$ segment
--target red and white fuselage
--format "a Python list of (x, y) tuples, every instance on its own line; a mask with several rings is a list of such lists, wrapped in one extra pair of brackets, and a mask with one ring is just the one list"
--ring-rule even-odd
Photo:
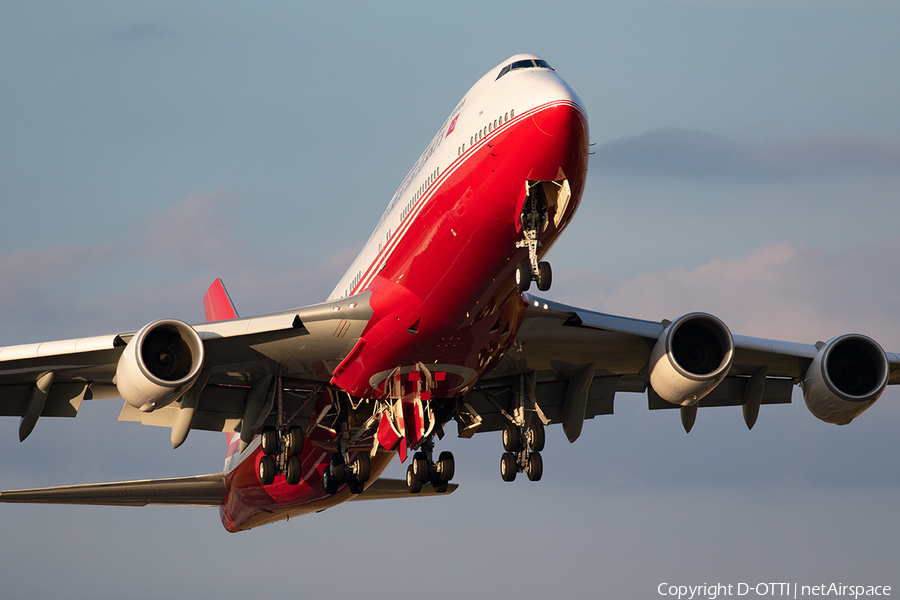
[[(391, 378), (425, 367), (442, 375), (431, 390), (431, 398), (464, 396), (484, 373), (490, 371), (513, 343), (526, 307), (513, 278), (518, 262), (528, 259), (528, 250), (516, 245), (523, 237), (520, 219), (528, 182), (546, 182), (562, 192), (555, 196), (539, 234), (540, 255), (546, 252), (571, 219), (582, 197), (588, 163), (588, 120), (576, 93), (539, 57), (524, 54), (511, 57), (487, 73), (463, 97), (398, 189), (368, 241), (328, 299), (333, 300), (368, 292), (373, 314), (360, 340), (334, 372), (331, 384), (358, 398), (381, 398)], [(333, 495), (326, 495), (321, 478), (334, 446), (312, 437), (302, 453), (303, 478), (299, 485), (288, 485), (280, 475), (271, 486), (262, 486), (256, 473), (261, 453), (258, 440), (241, 453), (231, 451), (226, 465), (228, 494), (220, 510), (225, 528), (236, 531), (329, 507), (351, 499), (346, 485)], [(379, 451), (372, 461), (372, 482), (393, 458), (393, 453)], [(237, 433), (229, 439), (236, 447)]]

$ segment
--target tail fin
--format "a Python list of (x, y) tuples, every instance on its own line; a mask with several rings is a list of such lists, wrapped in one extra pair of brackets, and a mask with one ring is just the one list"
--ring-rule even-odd
[(211, 322), (238, 318), (238, 314), (234, 307), (233, 303), (221, 279), (217, 278), (208, 289), (203, 299), (206, 321)]
[[(228, 293), (221, 279), (217, 278), (209, 287), (203, 299), (206, 322), (219, 321), (238, 318), (238, 314)], [(228, 445), (225, 462), (225, 472), (236, 466), (235, 459), (239, 450), (239, 433), (227, 433), (226, 441)]]

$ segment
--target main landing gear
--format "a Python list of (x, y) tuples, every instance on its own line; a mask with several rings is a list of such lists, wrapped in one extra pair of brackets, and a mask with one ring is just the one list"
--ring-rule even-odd
[(518, 263), (515, 276), (518, 289), (523, 292), (529, 289), (532, 281), (536, 281), (540, 291), (546, 291), (550, 289), (552, 278), (551, 268), (549, 262), (539, 261), (537, 251), (541, 246), (538, 236), (539, 230), (546, 228), (548, 221), (548, 203), (542, 186), (538, 185), (528, 188), (528, 194), (520, 218), (524, 239), (517, 242), (516, 248), (528, 248), (529, 260)]
[(453, 454), (447, 451), (441, 452), (437, 461), (433, 461), (434, 441), (429, 437), (422, 444), (419, 451), (415, 453), (407, 469), (406, 479), (410, 493), (415, 494), (419, 493), (426, 482), (431, 483), (436, 493), (443, 493), (447, 491), (449, 482), (453, 477), (455, 472), (455, 464)]
[(537, 420), (528, 428), (518, 426), (510, 422), (506, 423), (502, 432), (503, 446), (506, 451), (502, 456), (500, 467), (502, 480), (509, 482), (514, 481), (518, 472), (525, 472), (531, 481), (539, 481), (542, 476), (543, 466), (540, 451), (544, 449), (545, 439), (544, 425)]
[(329, 463), (323, 474), (323, 482), (326, 493), (330, 495), (336, 493), (340, 485), (346, 483), (349, 488), (351, 494), (358, 494), (363, 493), (364, 487), (370, 476), (370, 455), (366, 452), (358, 452), (353, 462), (347, 462), (348, 458), (346, 453), (337, 452), (332, 454)]
[(264, 455), (260, 458), (258, 475), (262, 485), (272, 485), (277, 474), (284, 474), (288, 484), (295, 485), (299, 483), (302, 477), (300, 456), (304, 446), (304, 437), (302, 428), (294, 427), (288, 429), (282, 436), (274, 427), (266, 427), (261, 434), (261, 448)]

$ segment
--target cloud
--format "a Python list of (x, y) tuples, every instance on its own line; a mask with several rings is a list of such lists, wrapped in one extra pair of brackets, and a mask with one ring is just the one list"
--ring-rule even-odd
[(246, 254), (249, 250), (247, 244), (230, 234), (229, 226), (232, 220), (234, 208), (240, 204), (241, 198), (225, 190), (192, 194), (154, 216), (144, 225), (146, 229), (147, 251), (143, 257), (153, 263), (159, 261), (178, 264), (191, 263), (213, 264), (232, 261)]
[(797, 178), (821, 177), (854, 170), (865, 170), (879, 172), (900, 172), (900, 140), (879, 138), (863, 135), (820, 137), (765, 144), (751, 144), (699, 130), (668, 128), (649, 131), (637, 136), (621, 138), (598, 146), (593, 164), (601, 171), (628, 176), (654, 176), (744, 182), (748, 183)]
[(260, 251), (236, 225), (243, 199), (223, 189), (190, 195), (133, 227), (123, 239), (109, 239), (83, 246), (59, 246), (0, 257), (0, 346), (14, 344), (135, 330), (153, 319), (171, 317), (193, 322), (203, 321), (202, 296), (215, 277), (222, 277), (243, 317), (323, 302), (360, 249), (356, 246), (338, 249), (320, 261), (294, 260), (290, 257), (260, 257)]
[(91, 246), (61, 245), (39, 250), (17, 252), (0, 258), (0, 313), (9, 314), (26, 308), (30, 310), (47, 303), (47, 295), (51, 293), (61, 281), (69, 285), (74, 280), (86, 273), (103, 268), (114, 258), (118, 250), (118, 245), (114, 243), (101, 243)]
[(784, 242), (763, 246), (741, 257), (720, 257), (694, 269), (679, 267), (641, 275), (631, 280), (615, 282), (583, 272), (560, 273), (554, 288), (562, 292), (561, 301), (587, 308), (653, 320), (672, 319), (688, 312), (703, 311), (718, 315), (736, 333), (810, 343), (851, 332), (869, 335), (884, 345), (888, 351), (900, 350), (900, 282), (892, 275), (900, 271), (900, 239), (890, 243), (864, 246), (841, 252), (828, 252), (794, 242)]

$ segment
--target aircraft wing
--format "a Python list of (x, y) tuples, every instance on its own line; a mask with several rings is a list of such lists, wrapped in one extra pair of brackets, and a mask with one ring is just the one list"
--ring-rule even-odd
[[(671, 331), (681, 320), (695, 318), (694, 325), (722, 323), (710, 315), (687, 315), (674, 323), (648, 321), (594, 312), (524, 294), (529, 305), (513, 348), (464, 400), (480, 420), (480, 431), (500, 430), (510, 420), (518, 397), (525, 397), (524, 410), (536, 412), (545, 422), (561, 422), (571, 442), (579, 436), (583, 420), (612, 412), (616, 392), (647, 392), (649, 409), (681, 408), (685, 428), (690, 431), (697, 407), (743, 405), (746, 423), (751, 428), (762, 404), (790, 403), (793, 386), (807, 379), (805, 393), (813, 395), (811, 409), (822, 420), (843, 425), (876, 401), (885, 385), (900, 383), (900, 355), (884, 353), (878, 345), (863, 336), (842, 336), (827, 343), (805, 344), (733, 335), (722, 325), (732, 344), (731, 360), (722, 366), (719, 381), (699, 388), (699, 401), (687, 395), (673, 395), (673, 375), (664, 345)], [(853, 389), (851, 394), (830, 395), (816, 392), (829, 387), (818, 374), (848, 367), (828, 367), (828, 357), (842, 359), (849, 348), (875, 360), (883, 357), (882, 371), (865, 372), (872, 390)], [(837, 402), (837, 408), (820, 406)], [(817, 359), (824, 365), (812, 365)]]
[[(287, 387), (296, 390), (315, 388), (320, 382), (328, 382), (333, 371), (355, 345), (372, 313), (368, 303), (370, 293), (268, 315), (204, 323), (192, 327), (175, 320), (156, 321), (135, 332), (0, 348), (0, 416), (21, 416), (20, 440), (28, 436), (40, 416), (75, 417), (83, 400), (125, 397), (126, 401), (120, 419), (173, 427), (187, 414), (182, 409), (190, 403), (190, 418), (182, 427), (181, 442), (188, 429), (233, 431), (247, 414), (248, 399), (259, 389), (270, 390), (271, 373), (281, 373)], [(142, 357), (147, 365), (158, 359), (163, 384), (172, 383), (167, 397), (165, 386), (146, 374), (147, 369), (126, 351), (130, 340), (140, 335), (154, 351)], [(157, 407), (142, 403), (148, 393), (162, 398)], [(264, 395), (256, 403), (259, 412), (274, 399)], [(287, 398), (287, 407), (300, 402), (297, 397)]]

